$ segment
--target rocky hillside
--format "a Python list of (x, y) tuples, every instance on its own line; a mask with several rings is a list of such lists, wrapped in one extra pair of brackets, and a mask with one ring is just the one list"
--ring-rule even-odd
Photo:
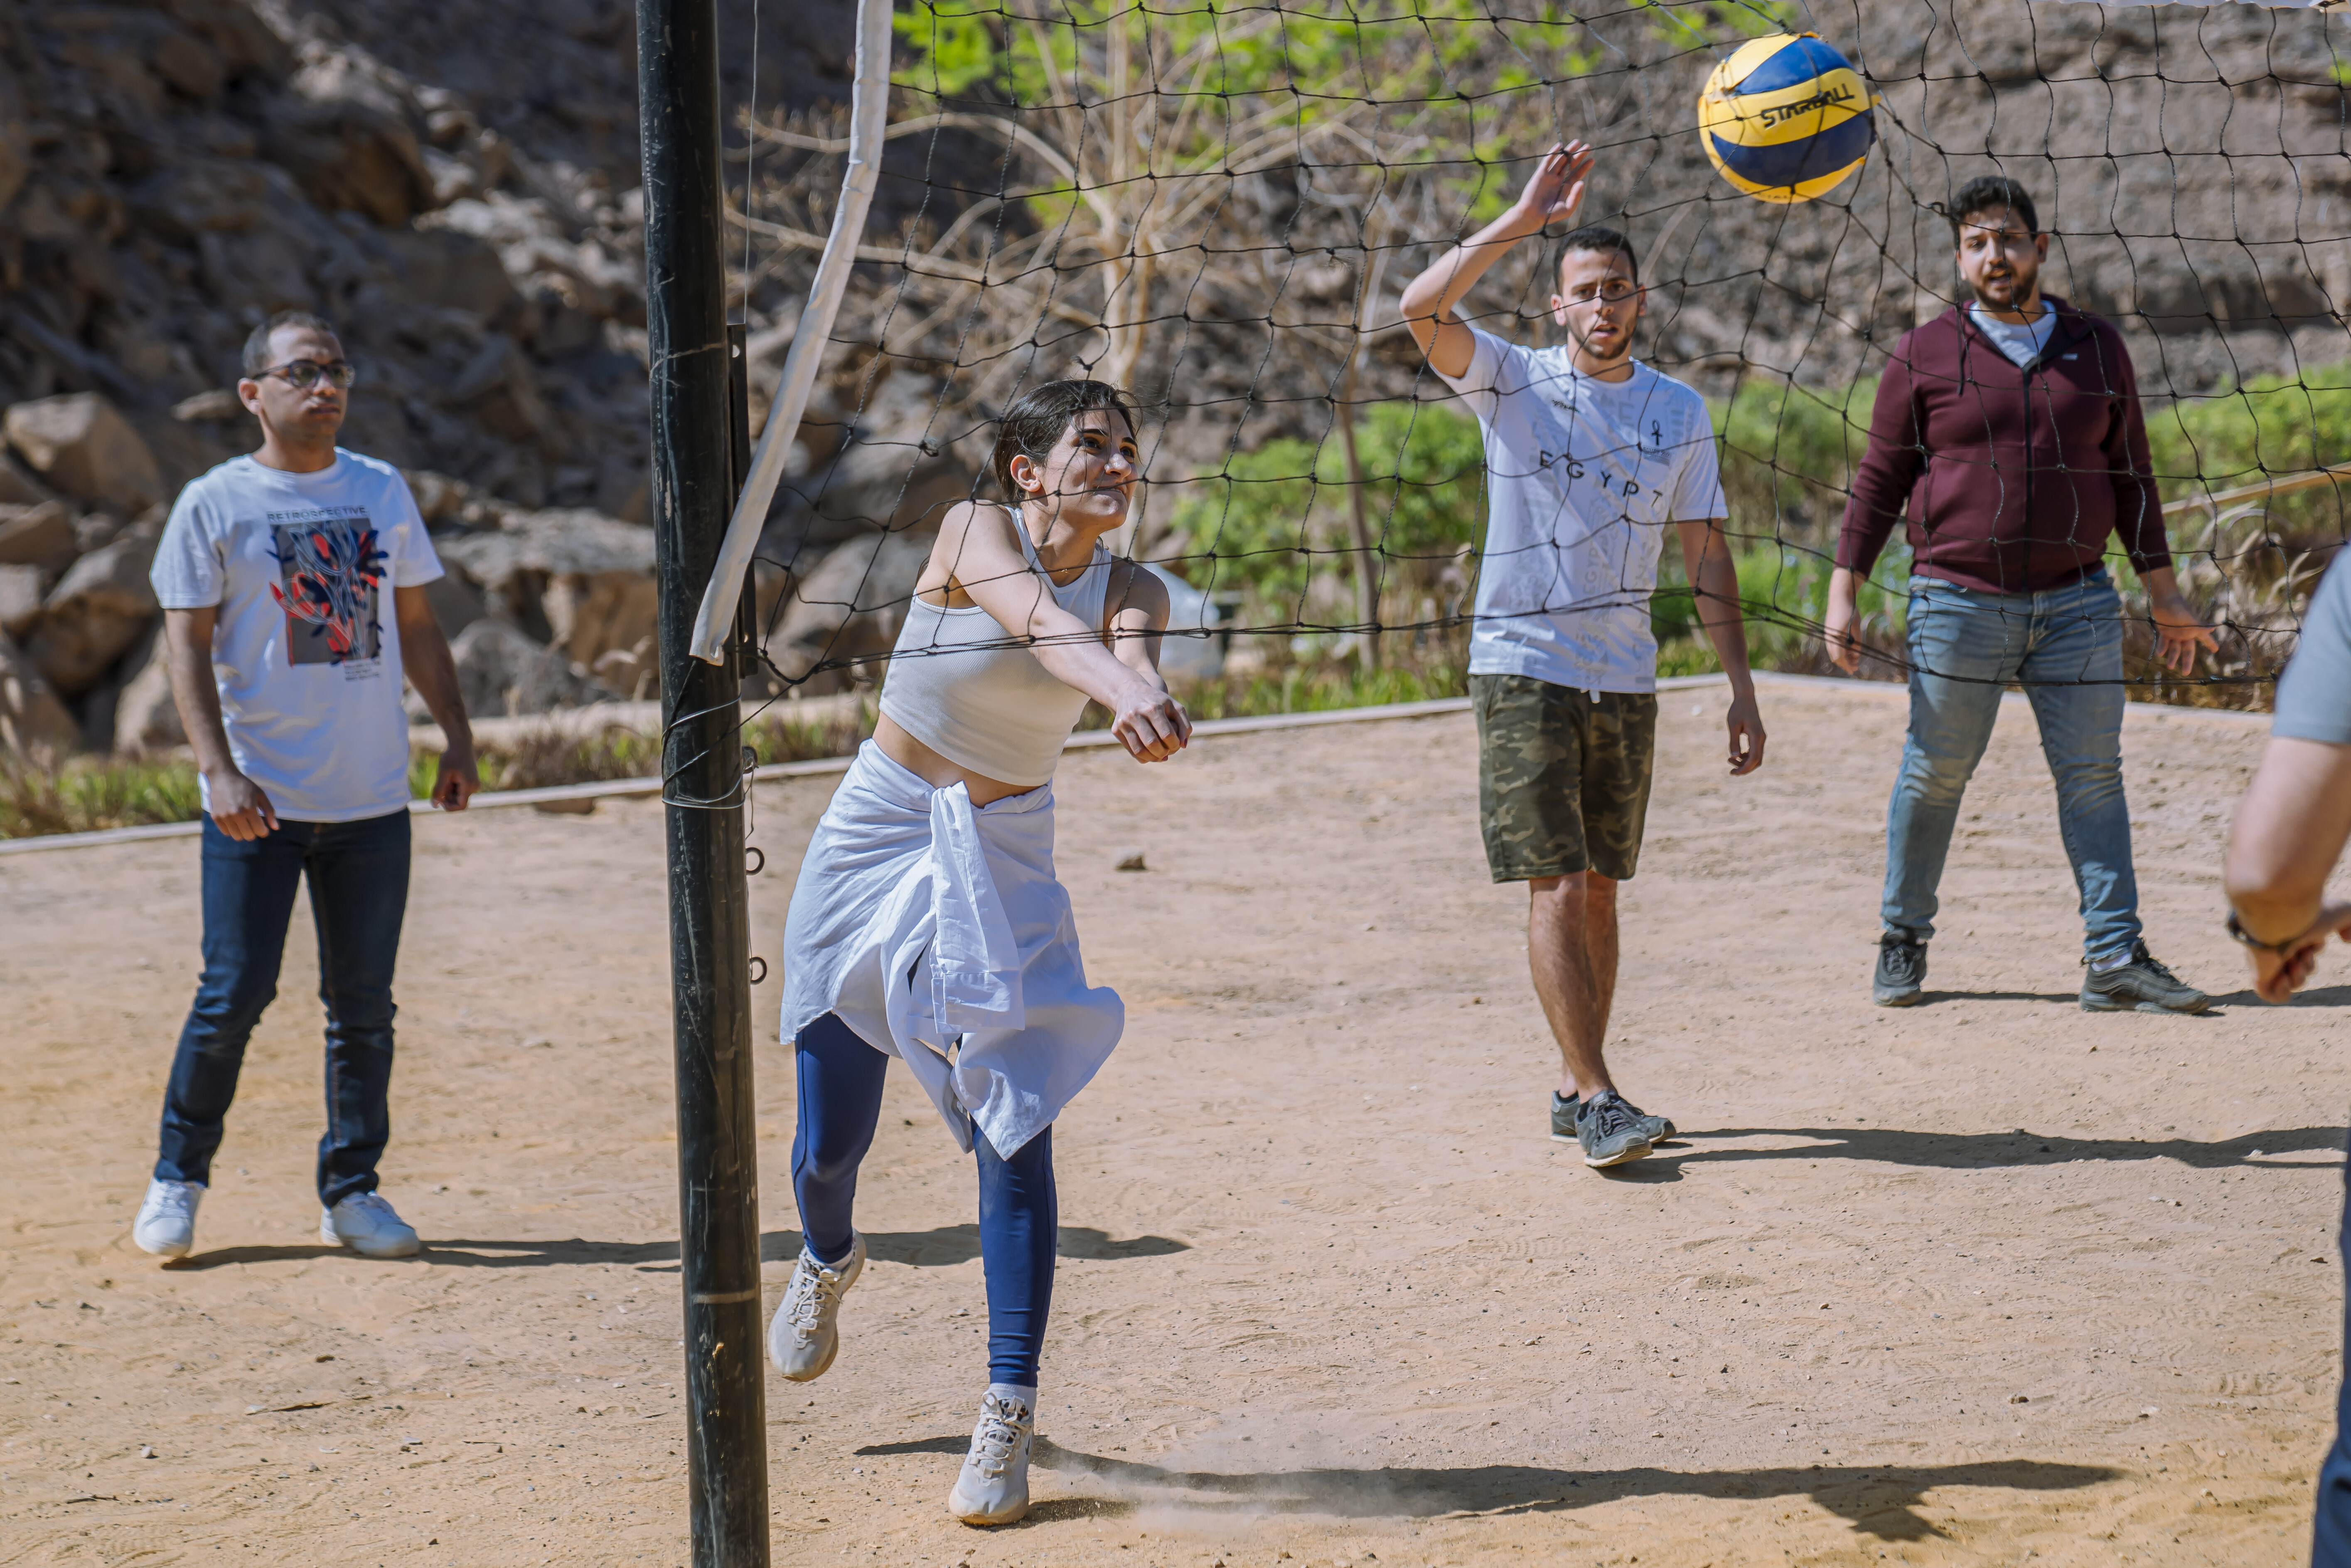
[[(184, 480), (253, 440), (228, 388), (248, 329), (273, 309), (299, 306), (337, 319), (360, 372), (347, 441), (408, 468), (454, 574), (442, 597), (477, 708), (509, 712), (646, 690), (653, 635), (632, 8), (623, 0), (487, 6), (438, 0), (14, 0), (0, 18), (0, 741), (133, 748), (172, 742), (143, 572), (164, 503)], [(1827, 201), (1791, 210), (1738, 199), (1708, 170), (1687, 122), (1716, 22), (1703, 5), (1604, 20), (1592, 74), (1511, 101), (1509, 142), (1589, 131), (1609, 151), (1588, 214), (1629, 225), (1660, 287), (1649, 351), (1718, 392), (1757, 373), (1834, 384), (1951, 291), (1936, 202), (1968, 175), (2005, 167), (2043, 193), (2059, 287), (2125, 320), (2150, 392), (2175, 396), (2351, 355), (2340, 311), (2351, 287), (2351, 161), (2344, 157), (2346, 21), (2251, 6), (2136, 8), (1946, 0), (1903, 8), (1822, 3), (1808, 21), (1853, 54), (1886, 94), (1885, 137), (1865, 174)], [(886, 645), (928, 522), (971, 486), (1021, 332), (1031, 381), (1101, 359), (1070, 321), (1099, 308), (1099, 269), (1062, 275), (1051, 329), (972, 311), (886, 263), (863, 264), (770, 532), (761, 585), (786, 670)], [(1344, 187), (1369, 165), (1311, 168), (1302, 157), (1241, 178), (1194, 238), (1206, 263), (1134, 362), (1132, 381), (1153, 406), (1152, 476), (1180, 483), (1270, 435), (1324, 434), (1356, 243)], [(768, 223), (737, 280), (760, 382), (773, 384), (815, 257), (782, 234), (823, 228), (840, 162), (813, 144), (842, 129), (854, 0), (724, 0), (728, 113), (756, 99), (770, 126), (750, 207)], [(1006, 167), (1001, 140), (965, 125), (892, 142), (868, 240), (887, 246), (1034, 230), (1037, 210), (989, 203)], [(1384, 299), (1443, 246), (1459, 214), (1435, 186), (1412, 227), (1390, 237)], [(1377, 337), (1353, 388), (1357, 400), (1432, 394), (1402, 333)], [(1502, 312), (1541, 298), (1529, 265), (1516, 265), (1479, 297)]]
[[(336, 319), (360, 374), (345, 442), (406, 467), (454, 570), (443, 608), (469, 649), (472, 696), (492, 711), (643, 690), (652, 629), (641, 254), (632, 8), (622, 0), (559, 0), (525, 8), (344, 0), (166, 0), (113, 6), (21, 0), (0, 9), (0, 394), (9, 443), (0, 473), (0, 740), (133, 747), (177, 738), (152, 650), (153, 604), (142, 580), (163, 506), (183, 482), (255, 439), (232, 392), (243, 338), (271, 311), (300, 307)], [(771, 109), (846, 89), (845, 5), (769, 6), (760, 33)], [(729, 5), (729, 23), (748, 41), (750, 5)], [(751, 85), (738, 62), (727, 85), (737, 103)]]

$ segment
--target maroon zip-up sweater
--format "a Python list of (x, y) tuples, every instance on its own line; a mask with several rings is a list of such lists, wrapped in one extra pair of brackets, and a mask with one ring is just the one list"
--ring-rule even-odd
[(2109, 535), (2118, 533), (2135, 568), (2142, 574), (2171, 564), (2133, 369), (2123, 340), (2109, 322), (2043, 295), (2058, 319), (2043, 354), (2029, 367), (2018, 367), (1956, 307), (1904, 335), (1893, 350), (1876, 394), (1865, 455), (1855, 476), (1836, 549), (1835, 564), (1866, 576), (1898, 519), (1906, 515), (1917, 572), (1972, 590), (2012, 595), (2070, 584), (2099, 566)]

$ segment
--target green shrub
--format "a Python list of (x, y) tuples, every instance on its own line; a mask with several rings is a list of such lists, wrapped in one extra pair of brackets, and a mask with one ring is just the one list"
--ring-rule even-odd
[[(1351, 586), (1353, 565), (1343, 444), (1335, 431), (1317, 444), (1285, 437), (1233, 456), (1220, 470), (1198, 476), (1175, 510), (1172, 525), (1184, 556), (1166, 564), (1191, 583), (1207, 590), (1243, 589), (1248, 596), (1243, 614), (1251, 622), (1286, 625), (1310, 619), (1305, 608), (1310, 580), (1332, 577)], [(1482, 439), (1474, 419), (1452, 405), (1401, 401), (1371, 405), (1357, 419), (1358, 456), (1364, 476), (1366, 518), (1381, 558), (1384, 596), (1426, 586), (1482, 537), (1485, 511)]]
[(1733, 531), (1742, 536), (1826, 547), (1840, 525), (1852, 475), (1865, 448), (1869, 418), (1876, 390), (1876, 378), (1865, 378), (1843, 389), (1821, 390), (1774, 378), (1744, 381), (1728, 402), (1714, 405), (1724, 487)]

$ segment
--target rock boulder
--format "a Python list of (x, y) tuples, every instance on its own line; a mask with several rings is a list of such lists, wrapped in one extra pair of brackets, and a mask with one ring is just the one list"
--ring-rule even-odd
[(0, 452), (0, 506), (36, 506), (58, 499), (56, 495), (16, 461), (4, 452)]
[(142, 438), (102, 394), (82, 392), (12, 405), (0, 422), (8, 444), (50, 486), (77, 499), (133, 514), (163, 498), (162, 483), (153, 458)]
[(63, 574), (81, 550), (71, 519), (60, 503), (51, 501), (33, 506), (17, 506), (0, 503), (0, 565), (36, 567), (49, 574)]
[(41, 568), (30, 565), (0, 565), (0, 632), (21, 641), (39, 621), (44, 596)]
[(0, 633), (0, 748), (18, 756), (39, 752), (58, 753), (77, 748), (80, 732), (72, 715), (42, 679), (30, 658), (10, 639)]
[(171, 689), (166, 639), (159, 634), (152, 636), (147, 658), (128, 673), (116, 704), (112, 746), (118, 754), (134, 756), (157, 752), (187, 744), (187, 737)]
[(136, 644), (160, 612), (149, 576), (155, 547), (153, 540), (129, 534), (78, 560), (44, 602), (39, 624), (25, 649), (50, 687), (68, 699), (77, 698), (99, 685), (111, 666)]
[[(613, 695), (632, 695), (638, 684), (636, 664), (651, 652), (658, 614), (652, 532), (586, 508), (508, 513), (501, 530), (443, 539), (435, 544), (444, 561), (482, 591), (492, 614), (540, 637), (580, 668), (599, 673)], [(629, 668), (604, 665), (606, 654), (630, 654)]]
[(510, 625), (486, 618), (471, 624), (453, 641), (452, 650), (467, 713), (472, 717), (508, 716), (586, 706), (608, 695), (601, 686), (577, 672), (560, 649), (542, 645)]
[[(907, 604), (933, 544), (934, 535), (873, 532), (833, 549), (793, 590), (776, 631), (766, 645), (768, 656), (787, 676), (799, 679), (825, 664), (837, 671), (847, 663), (864, 661), (888, 653), (905, 617)], [(843, 680), (820, 675), (810, 691), (839, 689)]]

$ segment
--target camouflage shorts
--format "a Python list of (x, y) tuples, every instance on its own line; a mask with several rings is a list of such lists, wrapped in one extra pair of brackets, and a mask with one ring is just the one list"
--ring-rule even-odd
[(1479, 790), (1481, 827), (1493, 880), (1499, 883), (1593, 871), (1614, 881), (1635, 875), (1650, 790), (1657, 708), (1655, 695), (1611, 693), (1589, 694), (1528, 676), (1473, 674), (1468, 678), (1480, 739)]

